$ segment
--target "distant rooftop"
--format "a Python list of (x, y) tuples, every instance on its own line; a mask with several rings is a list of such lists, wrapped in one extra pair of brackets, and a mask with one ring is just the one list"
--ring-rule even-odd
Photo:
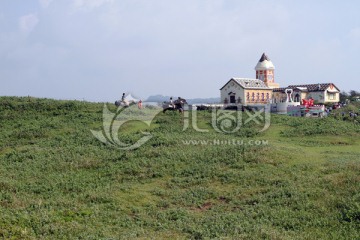
[(329, 87), (333, 86), (335, 92), (340, 90), (332, 83), (319, 83), (317, 84), (308, 84), (294, 85), (290, 85), (287, 87), (273, 89), (274, 92), (284, 92), (286, 88), (287, 89), (290, 89), (304, 91), (313, 92), (320, 91), (324, 91), (328, 89)]
[(289, 85), (288, 88), (296, 89), (297, 88), (301, 90), (303, 90), (300, 88), (306, 88), (309, 92), (318, 91), (325, 91), (331, 85), (335, 86), (334, 84), (330, 83), (320, 83), (316, 84), (309, 84), (293, 85)]
[(266, 85), (263, 81), (258, 79), (242, 78), (233, 78), (229, 81), (233, 80), (237, 83), (242, 87), (245, 89), (270, 89), (270, 88), (266, 86)]
[(260, 62), (262, 62), (266, 60), (269, 61), (271, 61), (265, 53), (263, 53), (259, 61)]

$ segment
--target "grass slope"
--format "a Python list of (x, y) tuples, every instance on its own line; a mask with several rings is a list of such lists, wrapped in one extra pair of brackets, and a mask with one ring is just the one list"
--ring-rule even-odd
[[(197, 132), (191, 128), (182, 132), (182, 117), (176, 113), (159, 114), (150, 127), (138, 122), (132, 122), (121, 129), (122, 137), (133, 141), (142, 129), (150, 131), (154, 137), (143, 146), (133, 151), (123, 151), (101, 143), (91, 134), (90, 129), (102, 129), (102, 104), (73, 101), (57, 101), (47, 99), (0, 97), (0, 237), (7, 239), (179, 239), (206, 239), (210, 238), (247, 239), (356, 239), (360, 234), (360, 128), (357, 123), (333, 119), (307, 119), (272, 115), (270, 129), (257, 135), (253, 125), (245, 125), (239, 132), (232, 134), (217, 133), (210, 127), (211, 112), (199, 112), (199, 126), (211, 130), (207, 133)], [(235, 140), (263, 140), (267, 143), (259, 146), (223, 144), (184, 144), (186, 140), (207, 141), (231, 141)]]

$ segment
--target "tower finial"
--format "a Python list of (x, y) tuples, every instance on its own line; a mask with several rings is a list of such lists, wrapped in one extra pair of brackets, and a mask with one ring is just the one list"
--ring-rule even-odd
[(273, 69), (271, 70), (275, 69), (275, 68), (269, 57), (264, 53), (263, 53), (259, 61), (255, 67), (255, 70), (266, 70)]
[(260, 62), (266, 61), (264, 60), (270, 61), (270, 60), (266, 54), (264, 53), (263, 53), (259, 61)]

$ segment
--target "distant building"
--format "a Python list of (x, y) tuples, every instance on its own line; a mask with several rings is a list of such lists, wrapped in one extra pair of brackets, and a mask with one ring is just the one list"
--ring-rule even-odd
[(294, 85), (290, 85), (285, 88), (281, 88), (273, 89), (274, 94), (274, 98), (273, 103), (283, 102), (286, 98), (285, 89), (293, 89), (292, 95), (292, 99), (296, 102), (301, 102), (302, 99), (308, 99), (312, 98), (315, 102), (324, 104), (325, 103), (336, 103), (340, 101), (340, 90), (332, 83), (324, 83), (320, 84), (312, 84)]
[(272, 89), (267, 86), (264, 81), (258, 79), (238, 78), (232, 78), (220, 89), (221, 93), (221, 102), (225, 104), (238, 104), (247, 105), (252, 104), (250, 105), (266, 104), (270, 103), (272, 98)]
[[(232, 78), (220, 89), (221, 103), (226, 104), (258, 105), (284, 102), (290, 99), (295, 102), (300, 102), (304, 99), (308, 99), (312, 98), (316, 103), (335, 103), (340, 101), (340, 90), (332, 83), (305, 84), (297, 85), (290, 85), (285, 88), (280, 88), (279, 84), (275, 82), (275, 67), (272, 62), (264, 52), (259, 61), (255, 67), (256, 75), (256, 79), (244, 78)], [(284, 90), (288, 90), (292, 88), (291, 96), (287, 96)]]

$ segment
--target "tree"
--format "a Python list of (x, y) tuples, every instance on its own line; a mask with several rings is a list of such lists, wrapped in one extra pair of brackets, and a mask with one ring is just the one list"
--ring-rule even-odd
[(348, 99), (350, 95), (346, 92), (344, 91), (343, 90), (340, 94), (340, 102), (344, 103), (345, 101), (346, 103), (346, 99)]
[(359, 92), (354, 90), (350, 90), (349, 94), (350, 92), (350, 97), (360, 96), (360, 93)]
[(349, 97), (351, 101), (353, 101), (357, 100), (356, 97), (357, 99), (360, 95), (360, 93), (359, 92), (354, 90), (350, 90), (350, 96)]

